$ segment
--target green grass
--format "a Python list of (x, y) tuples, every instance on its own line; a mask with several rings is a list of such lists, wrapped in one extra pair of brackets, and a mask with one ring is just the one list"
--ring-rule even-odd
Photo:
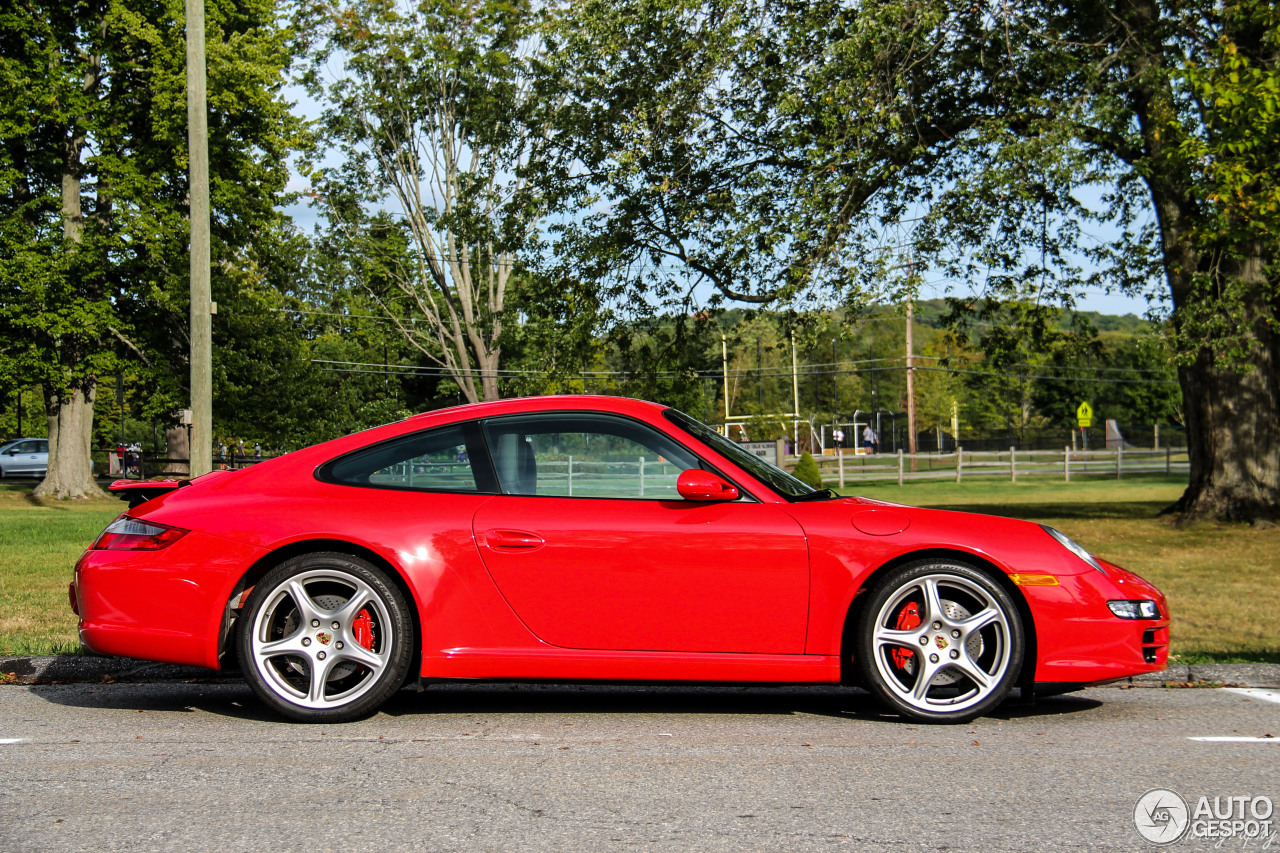
[[(851, 486), (844, 492), (908, 504), (997, 514), (1052, 524), (1097, 553), (1146, 577), (1167, 593), (1173, 613), (1172, 647), (1180, 662), (1280, 662), (1280, 583), (1280, 530), (1210, 522), (1179, 529), (1159, 513), (1183, 491), (1179, 477), (1136, 476), (1118, 480), (1102, 478), (1065, 483), (1042, 478), (1015, 483), (990, 479), (960, 483), (932, 481)], [(39, 504), (29, 499), (29, 487), (0, 485), (0, 654), (72, 653), (78, 650), (75, 618), (68, 606), (66, 592), (75, 560), (91, 540), (124, 506), (117, 501)]]
[(849, 486), (844, 493), (915, 505), (1010, 516), (1055, 526), (1098, 555), (1134, 571), (1159, 587), (1167, 595), (1173, 617), (1170, 646), (1180, 662), (1280, 662), (1280, 583), (1280, 529), (1256, 529), (1247, 525), (1210, 522), (1179, 528), (1159, 513), (1181, 495), (1186, 483), (1179, 476), (1145, 475), (1118, 480), (1101, 478), (1066, 483), (1044, 479), (1019, 482), (984, 480), (963, 483), (919, 481), (899, 487), (895, 484)]
[(0, 655), (62, 654), (80, 652), (75, 616), (70, 610), (67, 592), (76, 559), (99, 532), (125, 507), (119, 500), (84, 502), (37, 502), (30, 498), (30, 486), (4, 485), (0, 487), (0, 554), (4, 554), (0, 570)]

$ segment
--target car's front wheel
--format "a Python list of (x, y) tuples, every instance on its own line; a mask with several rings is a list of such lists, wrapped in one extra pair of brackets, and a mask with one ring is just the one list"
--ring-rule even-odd
[(1017, 607), (1002, 586), (985, 573), (961, 562), (927, 560), (902, 566), (889, 574), (870, 592), (857, 633), (856, 659), (864, 683), (887, 707), (913, 720), (961, 723), (990, 712), (1007, 697), (1020, 672), (1026, 640)]
[(306, 722), (342, 722), (371, 714), (404, 683), (413, 652), (413, 628), (404, 594), (380, 569), (358, 558), (340, 553), (315, 553), (292, 558), (269, 572), (255, 585), (242, 614), (239, 651), (249, 685), (264, 703), (290, 718)]

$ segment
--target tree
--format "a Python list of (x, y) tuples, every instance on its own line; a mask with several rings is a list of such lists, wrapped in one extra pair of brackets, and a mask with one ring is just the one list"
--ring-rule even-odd
[(835, 1), (771, 4), (751, 0), (597, 3), (580, 3), (551, 44), (552, 64), (561, 63), (575, 82), (555, 117), (582, 168), (585, 214), (562, 229), (565, 257), (591, 260), (611, 297), (641, 310), (656, 303), (690, 312), (726, 303), (809, 308), (831, 293), (851, 308), (863, 309), (884, 292), (885, 253), (878, 222), (864, 216), (868, 209), (902, 210), (903, 197), (886, 197), (903, 173), (920, 174), (938, 155), (928, 146), (944, 143), (956, 128), (912, 126), (903, 114), (943, 99), (940, 88), (953, 64), (934, 62), (933, 35), (946, 16), (901, 14), (901, 3), (858, 8)]
[[(324, 138), (342, 158), (339, 166), (311, 165), (315, 197), (351, 256), (376, 267), (399, 288), (395, 300), (381, 300), (384, 311), (409, 342), (448, 373), (468, 401), (497, 398), (509, 289), (547, 211), (544, 197), (530, 191), (528, 174), (545, 169), (537, 126), (539, 106), (547, 95), (533, 85), (538, 18), (527, 1), (473, 0), (459, 4), (427, 2), (410, 6), (391, 0), (326, 0), (303, 9), (300, 29), (316, 46), (305, 78), (310, 92), (326, 106), (319, 123)], [(398, 212), (395, 227), (404, 229), (410, 254), (404, 258), (379, 255), (386, 242), (369, 237), (387, 218), (376, 209), (388, 203)], [(353, 264), (351, 275), (358, 280), (364, 272)]]
[[(0, 80), (12, 94), (0, 109), (4, 130), (0, 154), (0, 320), (5, 329), (2, 368), (38, 377), (45, 389), (51, 449), (49, 474), (35, 493), (59, 497), (87, 497), (97, 492), (88, 463), (97, 378), (129, 364), (170, 404), (182, 398), (187, 316), (185, 56), (181, 0), (80, 0), (68, 3), (25, 0), (8, 6), (0, 19)], [(285, 156), (297, 127), (279, 94), (288, 57), (271, 0), (211, 0), (207, 3), (214, 228), (215, 298), (261, 256), (258, 248), (270, 243), (284, 221), (276, 208), (286, 179)]]
[[(1007, 267), (1018, 247), (1033, 249), (1036, 206), (1052, 212), (1059, 249), (1089, 251), (1110, 283), (1137, 292), (1163, 279), (1183, 396), (1191, 469), (1191, 484), (1174, 509), (1183, 521), (1208, 516), (1242, 520), (1273, 519), (1280, 508), (1280, 393), (1276, 360), (1280, 353), (1276, 267), (1280, 230), (1272, 210), (1276, 196), (1269, 155), (1280, 147), (1275, 97), (1280, 15), (1273, 5), (1245, 0), (1224, 5), (1159, 3), (1154, 0), (1022, 5), (1015, 13), (991, 6), (990, 44), (1001, 45), (1002, 82), (989, 116), (957, 163), (981, 170), (978, 179), (958, 182), (938, 221), (939, 233), (956, 225), (956, 212), (982, 195), (1021, 196), (998, 218), (971, 217), (965, 235), (992, 251), (1002, 247)], [(1102, 221), (1123, 225), (1119, 236), (1089, 248), (1080, 236), (1085, 224)], [(1100, 210), (1089, 210), (1074, 200), (1088, 185), (1113, 187)], [(1153, 228), (1135, 227), (1142, 209), (1153, 213)]]
[(1276, 106), (1278, 17), (1275, 5), (1253, 0), (1226, 3), (1101, 0), (1020, 3), (901, 0), (871, 5), (836, 1), (772, 4), (743, 0), (709, 3), (628, 1), (621, 10), (584, 3), (589, 20), (563, 41), (584, 59), (581, 92), (566, 114), (580, 126), (606, 127), (579, 154), (609, 205), (584, 217), (578, 229), (640, 289), (686, 297), (702, 282), (725, 299), (764, 304), (833, 298), (858, 308), (883, 285), (905, 248), (886, 238), (906, 219), (916, 220), (909, 247), (917, 262), (980, 283), (996, 301), (1069, 308), (1085, 284), (1122, 288), (1169, 304), (1193, 469), (1188, 490), (1175, 507), (1181, 518), (1273, 519), (1280, 507), (1280, 332), (1277, 328), (1277, 193), (1272, 160), (1280, 145)]
[[(42, 7), (9, 7), (0, 21), (0, 81), (12, 96), (4, 98), (2, 137), (0, 244), (0, 322), (4, 327), (4, 369), (7, 374), (36, 378), (43, 386), (50, 444), (49, 474), (37, 492), (70, 497), (88, 497), (97, 491), (88, 465), (96, 375), (114, 367), (114, 354), (102, 344), (117, 321), (110, 297), (110, 282), (101, 274), (98, 261), (107, 248), (94, 228), (86, 236), (86, 225), (97, 225), (83, 213), (84, 147), (93, 128), (82, 118), (98, 98), (104, 74), (103, 43), (110, 25), (106, 10), (81, 5)], [(109, 193), (102, 211), (110, 210)]]
[[(953, 336), (960, 340), (971, 339), (974, 348), (985, 357), (975, 372), (964, 377), (986, 409), (986, 422), (1002, 423), (1010, 435), (1024, 436), (1029, 427), (1070, 422), (1060, 416), (1056, 421), (1044, 417), (1051, 412), (1073, 418), (1077, 401), (1096, 398), (1094, 385), (1075, 386), (1080, 374), (1067, 372), (1071, 367), (1101, 360), (1102, 344), (1086, 316), (1072, 312), (1063, 323), (1063, 312), (1051, 305), (1017, 301), (1003, 302), (992, 299), (973, 301), (949, 298), (950, 312), (943, 318)], [(1040, 377), (1065, 381), (1040, 381)]]
[[(999, 299), (1071, 304), (1080, 284), (1101, 282), (1167, 304), (1186, 416), (1192, 471), (1189, 488), (1173, 509), (1183, 521), (1209, 516), (1247, 520), (1273, 518), (1280, 506), (1280, 467), (1277, 426), (1275, 246), (1277, 230), (1260, 212), (1274, 195), (1261, 151), (1276, 149), (1277, 125), (1264, 96), (1275, 83), (1275, 8), (1249, 2), (1219, 6), (1119, 0), (1061, 4), (973, 5), (985, 62), (970, 69), (991, 82), (987, 98), (964, 105), (977, 117), (943, 162), (919, 230), (926, 245), (951, 251), (953, 273), (986, 278), (988, 292)], [(1235, 108), (1223, 85), (1251, 92), (1258, 109)], [(1242, 37), (1251, 47), (1234, 47)]]

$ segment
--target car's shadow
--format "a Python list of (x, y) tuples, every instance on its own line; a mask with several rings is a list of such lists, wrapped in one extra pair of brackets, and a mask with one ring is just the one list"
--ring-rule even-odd
[[(393, 695), (378, 713), (394, 717), (478, 714), (622, 714), (789, 715), (804, 714), (853, 719), (910, 722), (885, 711), (871, 695), (859, 689), (832, 685), (732, 686), (479, 683), (435, 684), (420, 692), (409, 687)], [(37, 685), (30, 688), (35, 695), (59, 705), (89, 709), (176, 712), (198, 711), (245, 720), (278, 722), (282, 719), (261, 705), (244, 682), (220, 679), (201, 682)], [(1065, 694), (1026, 702), (1016, 692), (989, 717), (1002, 720), (1079, 713), (1099, 708), (1104, 702), (1077, 694)]]
[(147, 683), (123, 682), (96, 684), (70, 683), (41, 683), (28, 688), (33, 694), (53, 704), (90, 710), (176, 713), (200, 711), (247, 720), (276, 721), (282, 719), (260, 704), (243, 681), (218, 679), (206, 682), (168, 681)]
[(1168, 501), (1131, 501), (1133, 502), (1043, 503), (1007, 504), (1002, 503), (984, 504), (942, 504), (930, 505), (932, 509), (985, 514), (1035, 521), (1049, 519), (1158, 519), (1168, 507)]

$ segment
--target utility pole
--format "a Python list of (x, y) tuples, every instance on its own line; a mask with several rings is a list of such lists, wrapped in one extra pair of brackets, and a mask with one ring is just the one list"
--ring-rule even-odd
[(189, 448), (189, 476), (194, 477), (210, 472), (212, 468), (211, 283), (210, 256), (210, 212), (205, 49), (204, 0), (186, 0), (187, 81), (189, 145), (190, 296), (190, 395), (192, 414), (192, 433)]
[(762, 339), (757, 335), (757, 374), (758, 402), (759, 410), (762, 414), (765, 410), (764, 405), (763, 375), (762, 366)]
[(800, 413), (798, 387), (798, 378), (797, 355), (794, 332), (794, 330), (790, 330), (790, 337), (792, 368), (793, 402), (793, 433), (798, 455), (798, 421), (800, 417)]
[(878, 436), (879, 426), (878, 378), (879, 368), (874, 346), (874, 339), (869, 344), (871, 366), (869, 369), (871, 376), (872, 413), (876, 415), (877, 421), (875, 428)]
[(834, 399), (833, 414), (834, 428), (838, 428), (839, 416), (838, 417), (839, 405), (838, 372), (836, 344), (836, 339), (832, 339), (832, 366), (833, 388)]
[(726, 335), (722, 332), (722, 362), (725, 416), (726, 420), (725, 433), (727, 438), (729, 431), (728, 421), (730, 417), (729, 383), (727, 361), (727, 342)]
[(914, 300), (910, 297), (907, 302), (906, 321), (906, 382), (908, 425), (908, 449), (911, 456), (911, 472), (916, 473), (917, 461), (915, 457), (917, 450), (916, 421), (915, 412), (914, 383), (913, 323), (914, 313)]

